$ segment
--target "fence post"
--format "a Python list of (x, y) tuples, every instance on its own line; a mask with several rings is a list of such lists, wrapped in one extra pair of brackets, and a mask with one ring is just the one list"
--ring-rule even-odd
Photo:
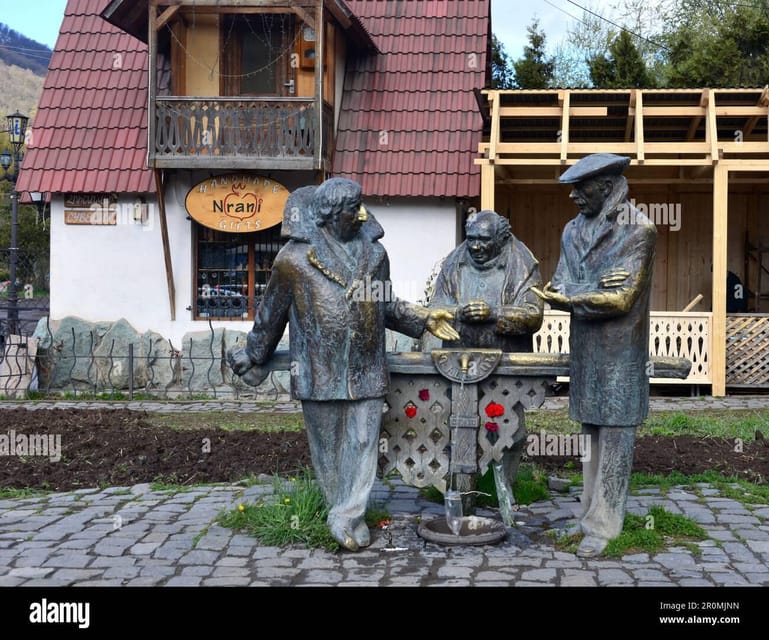
[(131, 342), (129, 342), (128, 347), (128, 357), (129, 381), (128, 379), (129, 387), (129, 400), (133, 402), (134, 396), (134, 344)]

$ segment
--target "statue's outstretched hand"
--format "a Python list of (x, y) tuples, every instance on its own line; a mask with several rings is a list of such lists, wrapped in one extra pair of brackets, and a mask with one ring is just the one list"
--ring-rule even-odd
[(450, 323), (453, 318), (452, 314), (448, 311), (440, 309), (431, 310), (427, 320), (426, 327), (431, 333), (442, 340), (454, 342), (460, 340), (460, 336)]
[(535, 287), (531, 287), (531, 290), (538, 296), (556, 308), (570, 310), (571, 308), (571, 299), (567, 296), (555, 290), (551, 289), (551, 282), (548, 282), (541, 290)]

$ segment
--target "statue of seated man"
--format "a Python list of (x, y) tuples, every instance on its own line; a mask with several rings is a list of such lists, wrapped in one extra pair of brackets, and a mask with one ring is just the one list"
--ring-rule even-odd
[[(454, 326), (461, 336), (458, 341), (442, 341), (445, 348), (471, 347), (500, 349), (504, 352), (530, 352), (534, 349), (532, 335), (540, 328), (543, 318), (543, 301), (531, 289), (541, 287), (540, 267), (529, 249), (513, 235), (508, 220), (491, 210), (484, 210), (470, 216), (466, 224), (466, 240), (447, 256), (436, 280), (429, 306), (448, 310), (454, 317)], [(527, 435), (521, 411), (520, 423), (513, 448), (505, 452), (502, 463), (503, 475), (508, 495), (512, 496), (511, 487), (515, 480)]]

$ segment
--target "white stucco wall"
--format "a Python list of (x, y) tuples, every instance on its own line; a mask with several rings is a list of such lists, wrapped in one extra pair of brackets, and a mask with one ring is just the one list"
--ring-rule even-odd
[[(53, 198), (51, 221), (51, 318), (60, 319), (66, 316), (77, 316), (89, 321), (114, 321), (124, 317), (139, 332), (153, 330), (170, 339), (178, 349), (185, 332), (207, 330), (208, 321), (192, 321), (192, 312), (186, 308), (192, 304), (192, 225), (184, 208), (184, 199), (188, 190), (202, 176), (180, 174), (171, 180), (166, 197), (167, 217), (176, 292), (176, 320), (171, 322), (158, 211), (155, 201), (148, 199), (149, 219), (145, 225), (133, 223), (130, 215), (122, 215), (137, 199), (129, 196), (120, 197), (118, 225), (69, 225), (64, 223), (64, 200), (61, 196)], [(385, 229), (383, 243), (388, 251), (395, 295), (414, 302), (422, 296), (425, 282), (434, 264), (454, 248), (456, 241), (456, 216), (454, 200), (424, 199), (396, 199), (387, 204), (368, 198), (367, 204)], [(212, 325), (243, 331), (250, 330), (250, 321), (216, 321)], [(283, 180), (289, 190), (300, 186), (299, 182)]]
[(398, 198), (383, 202), (370, 198), (365, 201), (384, 229), (385, 235), (382, 242), (389, 254), (394, 293), (399, 297), (414, 302), (423, 297), (426, 281), (436, 263), (457, 246), (456, 205), (454, 199), (424, 198)]

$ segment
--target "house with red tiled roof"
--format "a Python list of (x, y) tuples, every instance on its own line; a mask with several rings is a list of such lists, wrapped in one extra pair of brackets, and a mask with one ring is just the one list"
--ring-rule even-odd
[(19, 191), (51, 194), (51, 318), (78, 316), (90, 321), (126, 319), (140, 331), (153, 330), (173, 339), (211, 324), (246, 331), (280, 245), (280, 222), (289, 192), (336, 175), (361, 182), (367, 203), (384, 228), (395, 293), (407, 299), (418, 299), (433, 265), (457, 245), (468, 208), (480, 204), (480, 168), (474, 162), (484, 125), (475, 92), (489, 83), (490, 0), (210, 0), (69, 0), (47, 77), (18, 184)]

